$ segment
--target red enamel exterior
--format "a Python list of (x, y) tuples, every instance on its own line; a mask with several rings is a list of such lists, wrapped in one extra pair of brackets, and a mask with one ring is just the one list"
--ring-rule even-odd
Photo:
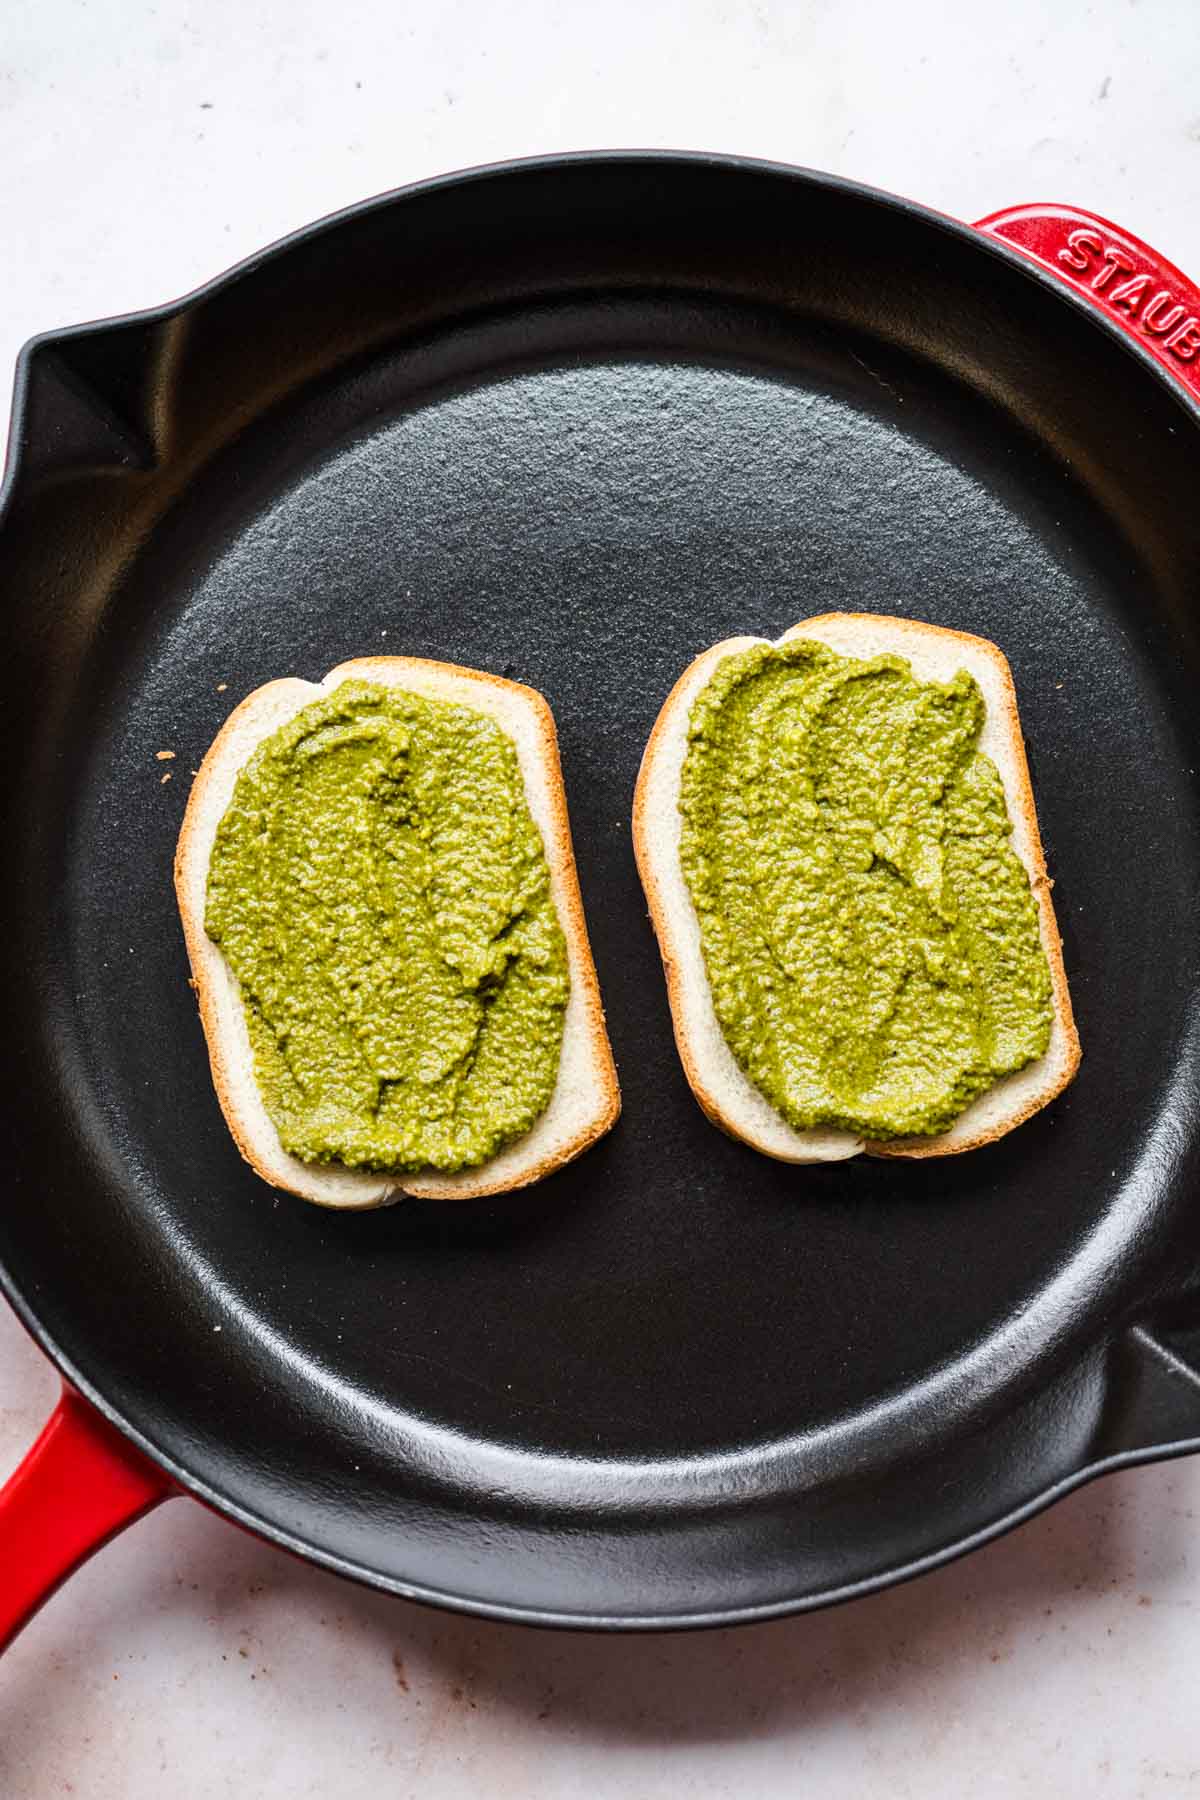
[(1113, 321), (1120, 325), (1200, 400), (1200, 289), (1178, 269), (1142, 241), (1102, 217), (1077, 208), (1041, 203), (1006, 209), (977, 222), (977, 229), (1016, 248), (1087, 298)]
[[(158, 1503), (181, 1490), (70, 1389), (64, 1388), (59, 1404), (33, 1447), (0, 1493), (0, 1650), (81, 1562)], [(1200, 400), (1200, 289), (1147, 245), (1096, 214), (1055, 204), (1030, 204), (995, 213), (978, 222), (977, 229), (1012, 246), (1084, 296), (1128, 332)]]
[(138, 1452), (88, 1404), (66, 1387), (44, 1430), (0, 1494), (0, 1645), (2, 1649), (73, 1570), (119, 1531), (176, 1491), (168, 1478)]

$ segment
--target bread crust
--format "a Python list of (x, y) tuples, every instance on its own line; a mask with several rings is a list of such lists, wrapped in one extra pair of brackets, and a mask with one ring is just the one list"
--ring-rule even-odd
[[(376, 1208), (408, 1196), (440, 1200), (479, 1199), (535, 1183), (581, 1154), (612, 1128), (621, 1110), (619, 1089), (588, 935), (574, 857), (554, 719), (548, 701), (535, 689), (489, 673), (428, 659), (389, 656), (352, 659), (333, 668), (319, 684), (287, 678), (266, 683), (244, 699), (228, 717), (202, 761), (185, 810), (174, 861), (175, 888), (215, 1090), (231, 1134), (245, 1160), (266, 1183), (323, 1206), (348, 1209)], [(236, 978), (204, 927), (205, 886), (212, 843), (237, 777), (256, 745), (318, 696), (352, 679), (403, 687), (472, 706), (496, 719), (515, 741), (526, 790), (545, 848), (555, 902), (566, 940), (571, 983), (558, 1083), (548, 1108), (527, 1134), (478, 1168), (454, 1174), (385, 1175), (302, 1162), (284, 1152), (254, 1082)]]
[[(772, 1130), (760, 1126), (764, 1102), (725, 1047), (724, 1056), (713, 1048), (709, 1017), (719, 1034), (699, 952), (699, 926), (678, 870), (678, 830), (662, 816), (669, 794), (677, 807), (686, 721), (693, 699), (724, 658), (767, 640), (751, 637), (730, 638), (701, 653), (679, 678), (662, 707), (646, 745), (634, 796), (633, 835), (635, 854), (662, 957), (676, 1043), (689, 1085), (707, 1117), (730, 1135), (784, 1161), (839, 1160), (862, 1152), (877, 1157), (915, 1159), (962, 1153), (998, 1140), (1053, 1100), (1074, 1078), (1081, 1056), (1012, 677), (1006, 657), (992, 641), (970, 634), (888, 615), (828, 612), (800, 622), (776, 641), (782, 643), (803, 636), (814, 637), (845, 654), (867, 656), (887, 650), (908, 658), (923, 679), (921, 662), (936, 650), (941, 661), (949, 650), (985, 687), (992, 752), (1000, 770), (1013, 829), (1013, 845), (1028, 871), (1052, 982), (1054, 1017), (1049, 1050), (1027, 1069), (1002, 1079), (968, 1107), (950, 1129), (936, 1136), (877, 1142), (826, 1130), (796, 1132), (776, 1113)], [(751, 1110), (745, 1089), (757, 1097)]]

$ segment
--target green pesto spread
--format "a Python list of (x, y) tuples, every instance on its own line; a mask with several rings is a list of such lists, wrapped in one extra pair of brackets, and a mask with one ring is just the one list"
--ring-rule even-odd
[(804, 638), (749, 649), (723, 660), (692, 705), (680, 796), (682, 868), (694, 902), (715, 1010), (729, 1048), (751, 1081), (793, 1128), (835, 1127), (875, 1140), (938, 1134), (997, 1079), (1030, 1063), (1048, 1048), (1053, 988), (1027, 872), (1010, 844), (1011, 826), (998, 769), (978, 748), (985, 707), (978, 685), (965, 670), (946, 683), (920, 682), (900, 656), (851, 659)]
[(208, 872), (206, 926), (240, 983), (258, 1087), (285, 1150), (306, 1161), (388, 1172), (453, 1171), (480, 1165), (529, 1129), (547, 1106), (556, 1083), (569, 981), (564, 935), (553, 902), (544, 848), (529, 810), (515, 746), (495, 721), (469, 707), (364, 681), (349, 681), (308, 705), (260, 745), (242, 770), (215, 839)]

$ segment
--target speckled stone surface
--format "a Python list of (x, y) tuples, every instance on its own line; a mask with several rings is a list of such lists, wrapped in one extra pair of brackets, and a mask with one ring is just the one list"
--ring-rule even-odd
[[(73, 1793), (94, 1800), (445, 1796), (765, 1796), (1131, 1796), (1200, 1793), (1200, 1462), (1133, 1471), (1090, 1488), (979, 1555), (911, 1586), (836, 1612), (755, 1629), (667, 1639), (571, 1637), (454, 1620), (360, 1591), (270, 1550), (188, 1502), (173, 1502), (101, 1554), (41, 1614), (0, 1666), (0, 1794), (26, 1800)], [(1028, 198), (1078, 201), (1124, 223), (1192, 273), (1200, 272), (1200, 33), (1193, 0), (946, 9), (932, 2), (744, 5), (614, 1), (607, 7), (346, 4), (338, 9), (52, 0), (12, 11), (0, 40), (1, 211), (7, 252), (0, 310), (0, 363), (33, 331), (161, 301), (313, 216), (402, 181), (501, 156), (613, 144), (725, 149), (824, 167), (909, 194), (965, 218)], [(0, 1317), (0, 1476), (13, 1467), (54, 1400), (55, 1377), (6, 1314)]]

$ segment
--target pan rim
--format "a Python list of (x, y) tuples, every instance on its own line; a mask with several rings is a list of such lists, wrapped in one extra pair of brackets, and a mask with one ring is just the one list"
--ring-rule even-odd
[(1085, 1464), (977, 1530), (921, 1556), (838, 1587), (774, 1601), (669, 1613), (634, 1614), (564, 1610), (504, 1603), (393, 1577), (312, 1543), (260, 1517), (184, 1467), (124, 1417), (43, 1331), (0, 1263), (0, 1287), (25, 1328), (56, 1365), (65, 1382), (175, 1483), (180, 1495), (200, 1502), (264, 1541), (366, 1588), (457, 1615), (544, 1629), (601, 1631), (607, 1634), (699, 1631), (772, 1622), (864, 1599), (948, 1566), (1006, 1535), (1081, 1488), (1106, 1475), (1152, 1463), (1172, 1461), (1200, 1451), (1200, 1436), (1118, 1452)]
[(1010, 266), (1047, 291), (1136, 359), (1200, 426), (1200, 402), (1116, 320), (1006, 240), (981, 232), (976, 226), (890, 190), (814, 168), (722, 152), (625, 148), (563, 152), (473, 165), (383, 191), (318, 217), (228, 265), (204, 282), (163, 303), (37, 333), (21, 346), (15, 364), (6, 457), (0, 484), (0, 530), (12, 505), (21, 473), (30, 370), (34, 358), (44, 350), (112, 332), (170, 322), (302, 246), (357, 220), (439, 192), (527, 175), (609, 167), (668, 167), (702, 169), (774, 178), (867, 200), (926, 223)]

